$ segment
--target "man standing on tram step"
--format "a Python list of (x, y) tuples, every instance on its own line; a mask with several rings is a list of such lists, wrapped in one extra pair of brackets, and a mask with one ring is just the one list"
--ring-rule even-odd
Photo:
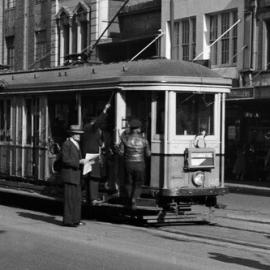
[(87, 161), (84, 159), (82, 159), (81, 154), (79, 143), (80, 139), (80, 135), (84, 133), (83, 132), (79, 125), (71, 125), (69, 132), (69, 138), (63, 143), (62, 150), (62, 165), (61, 176), (64, 183), (64, 203), (63, 226), (76, 227), (80, 225), (85, 225), (81, 220), (81, 205), (82, 201), (81, 178), (81, 170), (80, 165), (82, 165)]
[(140, 192), (140, 186), (144, 183), (145, 179), (145, 158), (150, 157), (151, 153), (148, 141), (142, 136), (141, 131), (142, 126), (141, 121), (137, 119), (131, 120), (129, 125), (130, 129), (130, 133), (125, 136), (123, 136), (119, 147), (120, 155), (124, 155), (124, 160), (126, 172), (125, 181), (126, 189), (128, 196), (128, 206), (135, 210), (136, 207), (136, 198)]
[[(107, 112), (111, 106), (108, 102), (105, 106), (101, 114), (97, 117), (84, 126), (84, 133), (82, 139), (82, 152), (84, 157), (86, 153), (95, 154), (101, 154), (101, 148), (103, 145), (103, 140), (102, 131), (101, 127), (104, 126), (105, 120), (106, 120)], [(92, 171), (86, 175), (84, 177), (85, 186), (86, 190), (86, 197), (87, 203), (91, 205), (95, 205), (103, 201), (99, 198), (99, 183), (102, 178), (101, 166), (100, 162), (100, 158), (95, 158), (95, 162), (92, 166)]]

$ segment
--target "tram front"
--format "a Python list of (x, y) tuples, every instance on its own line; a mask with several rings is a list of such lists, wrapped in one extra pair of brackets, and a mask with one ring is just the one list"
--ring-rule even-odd
[[(224, 182), (224, 132), (225, 110), (225, 95), (229, 92), (230, 80), (224, 79), (207, 68), (193, 63), (160, 59), (153, 61), (144, 61), (138, 70), (139, 61), (128, 68), (127, 75), (128, 80), (132, 77), (132, 84), (125, 84), (125, 95), (128, 95), (128, 91), (146, 92), (151, 93), (151, 153), (150, 178), (143, 190), (143, 194), (157, 198), (158, 204), (165, 207), (169, 202), (188, 202), (194, 204), (202, 204), (213, 207), (216, 203), (216, 196), (225, 193)], [(204, 141), (198, 145), (194, 141), (200, 130), (204, 130), (205, 135), (201, 135)]]

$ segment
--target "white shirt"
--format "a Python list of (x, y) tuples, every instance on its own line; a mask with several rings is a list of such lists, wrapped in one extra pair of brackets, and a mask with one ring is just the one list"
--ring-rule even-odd
[(80, 147), (78, 142), (71, 137), (70, 136), (70, 141), (75, 145), (78, 150), (80, 150)]

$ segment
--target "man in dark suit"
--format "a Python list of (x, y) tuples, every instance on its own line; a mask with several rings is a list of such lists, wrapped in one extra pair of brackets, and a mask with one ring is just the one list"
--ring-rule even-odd
[(82, 159), (81, 154), (79, 143), (80, 139), (80, 135), (84, 134), (79, 125), (72, 125), (68, 131), (70, 135), (68, 139), (63, 143), (62, 150), (62, 165), (61, 176), (64, 183), (64, 204), (63, 225), (66, 226), (75, 227), (83, 224), (81, 221), (81, 203), (82, 199), (81, 182), (81, 170), (80, 165), (82, 165), (87, 161), (84, 159)]
[[(100, 154), (100, 150), (104, 143), (102, 131), (102, 126), (104, 126), (106, 120), (107, 112), (111, 106), (108, 102), (100, 115), (92, 120), (84, 126), (84, 133), (82, 137), (82, 146), (83, 156), (88, 153), (93, 154)], [(86, 191), (86, 199), (89, 204), (94, 205), (100, 203), (101, 201), (99, 197), (99, 182), (102, 177), (100, 158), (96, 158), (94, 163), (92, 167), (92, 171), (84, 177), (85, 181)]]

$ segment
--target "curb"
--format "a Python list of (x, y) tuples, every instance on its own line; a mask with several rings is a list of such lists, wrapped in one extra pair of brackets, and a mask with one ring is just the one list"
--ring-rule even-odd
[(237, 184), (228, 184), (228, 183), (224, 186), (228, 188), (229, 192), (234, 193), (238, 193), (254, 195), (266, 196), (270, 196), (270, 188), (266, 187), (261, 187), (249, 185)]

